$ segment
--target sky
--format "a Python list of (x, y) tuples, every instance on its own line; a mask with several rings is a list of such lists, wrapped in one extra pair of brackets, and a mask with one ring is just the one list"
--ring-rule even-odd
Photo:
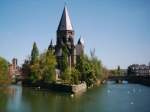
[(32, 46), (34, 41), (36, 42), (39, 49), (41, 53), (48, 48), (51, 38), (55, 43), (56, 39), (56, 31), (61, 17), (65, 2), (66, 2), (71, 20), (75, 33), (75, 42), (82, 36), (85, 42), (85, 51), (88, 55), (91, 50), (95, 49), (96, 56), (100, 59), (105, 67), (110, 68), (116, 68), (119, 64), (121, 68), (127, 68), (128, 65), (133, 64), (148, 64), (150, 61), (150, 0), (0, 0), (0, 55), (6, 59), (11, 62), (12, 58), (17, 57), (20, 65), (24, 62), (31, 53)]

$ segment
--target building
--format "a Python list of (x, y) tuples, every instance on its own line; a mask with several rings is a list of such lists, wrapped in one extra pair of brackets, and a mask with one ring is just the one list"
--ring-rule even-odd
[(8, 74), (11, 79), (15, 78), (16, 76), (20, 76), (21, 74), (21, 69), (18, 65), (18, 62), (16, 58), (14, 58), (13, 57), (12, 62), (10, 65), (9, 63)]
[(57, 68), (61, 70), (63, 65), (62, 64), (63, 59), (65, 59), (63, 54), (63, 50), (65, 49), (67, 53), (67, 62), (70, 68), (74, 66), (75, 66), (77, 58), (82, 54), (84, 53), (84, 42), (83, 38), (80, 37), (77, 44), (75, 44), (74, 40), (75, 32), (72, 25), (68, 12), (67, 7), (65, 6), (60, 20), (56, 34), (57, 36), (56, 45), (53, 45), (53, 42), (51, 41), (49, 46), (48, 49), (54, 50), (57, 60), (58, 66), (57, 64)]
[(150, 66), (148, 66), (144, 64), (141, 65), (137, 64), (133, 64), (129, 66), (127, 72), (128, 70), (128, 75), (137, 76), (145, 76), (150, 75)]

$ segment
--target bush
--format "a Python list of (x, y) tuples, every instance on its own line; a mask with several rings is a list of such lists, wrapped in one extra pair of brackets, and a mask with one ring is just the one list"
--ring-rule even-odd
[(0, 57), (0, 81), (5, 81), (3, 80), (7, 81), (8, 79), (8, 63), (4, 58)]
[(79, 84), (80, 82), (80, 73), (77, 69), (73, 68), (71, 70), (71, 84)]

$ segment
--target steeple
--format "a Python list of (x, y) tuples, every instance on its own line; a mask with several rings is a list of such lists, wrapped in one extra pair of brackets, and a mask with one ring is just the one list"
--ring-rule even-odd
[(84, 55), (84, 39), (81, 37), (80, 37), (76, 46), (76, 54), (78, 59), (77, 60), (79, 59), (79, 55), (80, 57), (83, 53)]
[(73, 29), (70, 18), (68, 12), (67, 7), (65, 6), (63, 11), (59, 25), (57, 31), (67, 31), (65, 30), (69, 31), (72, 31)]
[(78, 41), (78, 44), (84, 45), (84, 40), (81, 36)]
[(54, 46), (53, 43), (52, 39), (48, 48), (48, 50), (52, 50)]
[(59, 25), (57, 31), (57, 40), (55, 48), (56, 48), (55, 54), (56, 54), (58, 64), (58, 68), (61, 69), (62, 69), (62, 60), (63, 56), (62, 51), (64, 46), (66, 46), (66, 47), (69, 52), (67, 52), (67, 61), (69, 65), (70, 66), (74, 66), (75, 64), (75, 52), (74, 37), (74, 32), (70, 19), (66, 5), (63, 10), (63, 11)]

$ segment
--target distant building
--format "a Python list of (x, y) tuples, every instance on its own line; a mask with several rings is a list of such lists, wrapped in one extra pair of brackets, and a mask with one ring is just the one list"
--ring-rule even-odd
[(133, 64), (129, 66), (127, 72), (128, 72), (128, 76), (129, 75), (139, 76), (150, 75), (150, 66), (148, 66), (144, 64), (141, 65), (137, 64)]
[(10, 65), (9, 63), (8, 74), (11, 79), (16, 77), (17, 76), (21, 75), (21, 69), (18, 65), (17, 59), (15, 57), (14, 59), (13, 57), (12, 62)]
[(72, 66), (73, 68), (76, 63), (77, 58), (83, 53), (84, 53), (84, 42), (83, 38), (80, 37), (77, 44), (74, 43), (74, 37), (75, 33), (69, 16), (68, 11), (66, 6), (65, 6), (59, 23), (58, 28), (56, 33), (57, 35), (56, 45), (53, 45), (53, 42), (51, 41), (49, 46), (48, 49), (53, 50), (55, 53), (57, 61), (57, 69), (60, 69), (61, 70), (63, 65), (62, 64), (63, 59), (64, 59), (63, 55), (63, 51), (64, 45), (67, 49), (67, 61), (70, 68), (71, 68)]

